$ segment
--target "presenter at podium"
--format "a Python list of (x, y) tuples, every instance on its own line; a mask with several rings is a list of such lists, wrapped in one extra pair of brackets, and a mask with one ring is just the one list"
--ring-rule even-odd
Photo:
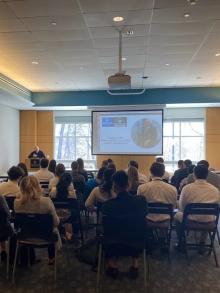
[(38, 159), (44, 158), (46, 157), (44, 153), (42, 153), (44, 152), (40, 150), (38, 146), (36, 146), (32, 149), (34, 150), (29, 154), (28, 158), (40, 158)]

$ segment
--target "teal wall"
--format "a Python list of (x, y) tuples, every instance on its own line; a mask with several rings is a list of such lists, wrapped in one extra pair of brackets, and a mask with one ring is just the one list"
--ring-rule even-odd
[[(94, 106), (117, 105), (127, 105), (150, 104), (162, 104), (195, 103), (220, 103), (220, 87), (197, 87), (193, 88), (169, 88), (151, 89), (147, 89), (144, 94), (138, 95), (119, 95), (115, 96), (109, 95), (107, 91), (103, 90), (95, 91), (81, 91), (47, 92), (36, 92), (32, 93), (32, 100), (36, 106)], [(130, 92), (134, 92), (136, 90), (130, 90)], [(126, 93), (126, 91), (121, 91), (122, 93)]]

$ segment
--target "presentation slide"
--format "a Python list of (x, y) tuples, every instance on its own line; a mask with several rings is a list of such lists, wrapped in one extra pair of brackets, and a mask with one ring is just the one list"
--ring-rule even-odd
[(93, 154), (125, 154), (162, 155), (163, 151), (163, 110), (144, 110), (142, 111), (124, 111), (100, 112), (96, 111), (92, 112), (92, 146)]

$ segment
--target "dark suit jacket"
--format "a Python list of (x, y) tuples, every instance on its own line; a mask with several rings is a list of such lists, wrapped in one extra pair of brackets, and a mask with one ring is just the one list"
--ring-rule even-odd
[(185, 169), (179, 169), (175, 171), (173, 177), (171, 179), (171, 184), (175, 186), (177, 189), (178, 192), (179, 190), (179, 189), (181, 181), (189, 175), (189, 171), (188, 168), (183, 168)]
[(45, 155), (40, 149), (39, 152), (34, 151), (29, 154), (28, 158), (45, 158)]

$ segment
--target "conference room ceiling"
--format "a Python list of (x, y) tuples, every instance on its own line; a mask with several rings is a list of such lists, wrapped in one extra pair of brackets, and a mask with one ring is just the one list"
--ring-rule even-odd
[[(192, 5), (186, 0), (28, 0), (1, 0), (0, 5), (0, 71), (29, 89), (33, 91), (82, 90), (108, 89), (107, 77), (117, 72), (118, 46), (118, 33), (114, 26), (121, 27), (125, 33), (123, 39), (123, 55), (126, 59), (123, 63), (123, 68), (132, 78), (132, 88), (139, 88), (143, 87), (152, 88), (157, 87), (190, 86), (220, 86), (220, 0), (197, 0), (196, 5)], [(117, 25), (113, 21), (114, 16), (122, 16), (125, 20)], [(133, 35), (127, 35), (126, 31), (132, 31)], [(148, 79), (142, 79), (145, 75)]]

